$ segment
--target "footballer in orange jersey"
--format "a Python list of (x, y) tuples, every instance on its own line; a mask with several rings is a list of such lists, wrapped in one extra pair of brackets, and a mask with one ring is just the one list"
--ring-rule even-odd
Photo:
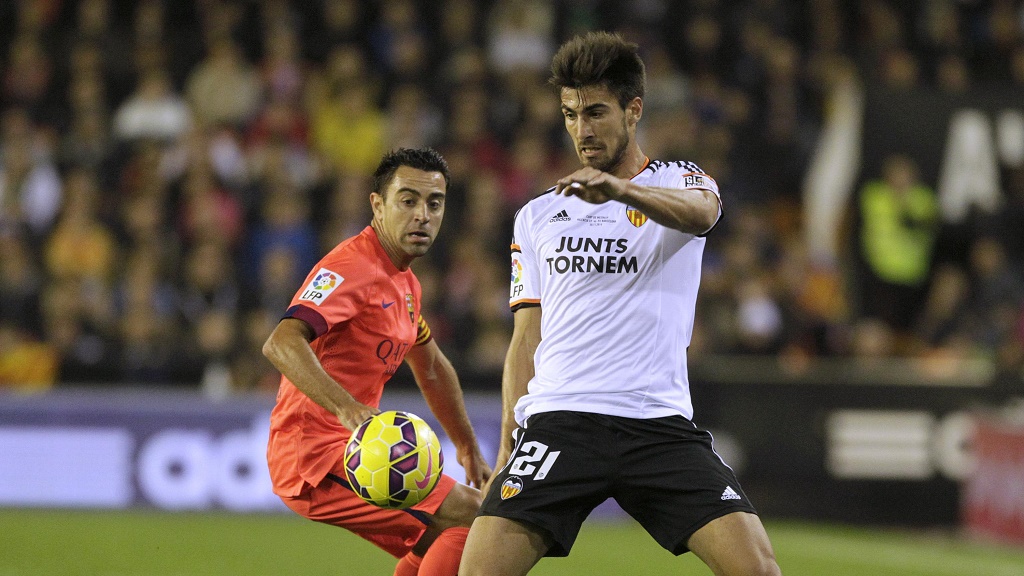
[[(273, 413), (267, 455), (274, 490), (290, 509), (310, 519), (346, 528), (399, 558), (395, 575), (456, 575), (466, 534), (481, 500), (479, 489), (491, 474), (466, 413), (458, 378), (450, 362), (431, 338), (429, 327), (420, 314), (421, 286), (408, 266), (431, 247), (443, 218), (449, 174), (445, 160), (431, 149), (399, 149), (384, 156), (374, 175), (374, 191), (370, 194), (373, 222), (359, 234), (340, 243), (317, 264), (293, 298), (290, 306), (262, 349), (283, 375)], [(377, 412), (384, 385), (403, 361), (408, 363), (429, 406), (456, 447), (456, 458), (466, 471), (466, 485), (444, 475), (431, 495), (408, 510), (389, 510), (367, 504), (344, 481), (343, 454), (352, 429)]]

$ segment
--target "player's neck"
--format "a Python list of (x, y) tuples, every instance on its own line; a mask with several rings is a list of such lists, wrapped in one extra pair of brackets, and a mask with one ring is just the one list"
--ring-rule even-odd
[(399, 270), (403, 271), (408, 269), (413, 259), (392, 242), (387, 235), (381, 233), (376, 221), (371, 221), (371, 226), (376, 234), (379, 243), (393, 265)]
[(627, 147), (620, 162), (609, 171), (613, 175), (619, 178), (630, 179), (637, 175), (645, 166), (648, 161), (647, 157), (642, 151), (634, 139)]

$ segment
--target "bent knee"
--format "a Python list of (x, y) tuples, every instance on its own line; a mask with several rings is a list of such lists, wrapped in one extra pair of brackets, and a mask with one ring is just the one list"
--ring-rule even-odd
[(458, 511), (456, 518), (459, 525), (467, 527), (471, 526), (482, 504), (482, 496), (479, 491), (473, 490), (474, 491), (460, 498), (458, 505)]
[(437, 518), (447, 526), (459, 526), (470, 527), (482, 503), (482, 496), (479, 490), (459, 483), (447, 496), (436, 513)]
[(758, 576), (781, 576), (781, 570), (773, 554), (769, 552), (760, 554), (753, 564), (749, 569), (742, 572), (743, 575)]

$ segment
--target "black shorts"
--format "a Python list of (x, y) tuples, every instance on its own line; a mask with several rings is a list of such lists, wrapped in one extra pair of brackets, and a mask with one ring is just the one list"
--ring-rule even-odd
[(478, 515), (496, 516), (527, 523), (547, 533), (555, 542), (546, 556), (567, 556), (584, 521), (595, 507), (610, 497), (643, 526), (662, 547), (677, 555), (688, 552), (687, 542), (692, 534), (713, 519), (738, 511), (755, 513), (732, 471), (713, 450), (711, 435), (680, 415), (645, 420), (581, 412), (559, 411), (531, 415), (526, 428), (517, 429), (514, 455), (497, 474)]

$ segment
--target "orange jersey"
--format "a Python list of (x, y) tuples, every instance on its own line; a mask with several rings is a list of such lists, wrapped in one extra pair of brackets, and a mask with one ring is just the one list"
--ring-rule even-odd
[[(378, 407), (384, 386), (400, 365), (410, 347), (430, 340), (430, 331), (420, 315), (421, 285), (411, 270), (402, 271), (396, 268), (384, 250), (374, 230), (368, 226), (358, 235), (343, 241), (322, 259), (307, 277), (304, 285), (294, 296), (285, 317), (303, 320), (312, 327), (315, 337), (311, 345), (325, 371), (358, 401), (372, 407)], [(272, 415), (267, 457), (275, 493), (282, 496), (298, 496), (305, 482), (316, 487), (342, 457), (350, 431), (339, 422), (336, 416), (311, 400), (283, 376)]]

